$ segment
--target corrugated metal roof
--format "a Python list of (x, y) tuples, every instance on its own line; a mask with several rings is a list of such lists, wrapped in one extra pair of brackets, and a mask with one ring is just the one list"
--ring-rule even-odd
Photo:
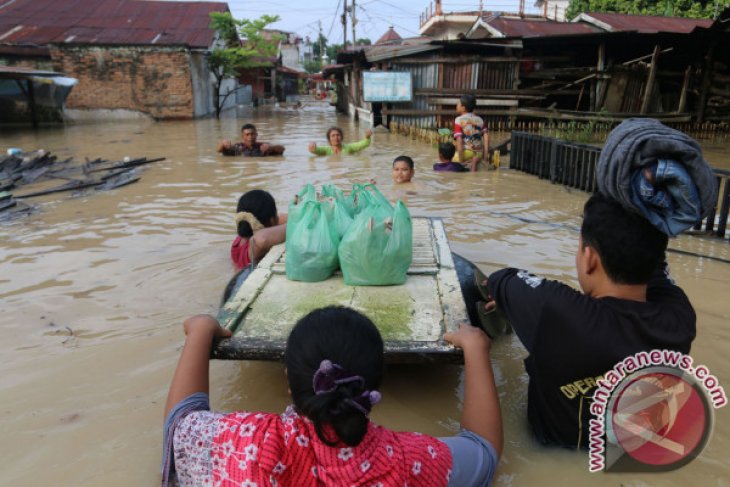
[(441, 49), (440, 45), (430, 44), (431, 38), (423, 38), (405, 39), (402, 44), (392, 45), (375, 45), (367, 47), (364, 52), (368, 62), (373, 62), (425, 52), (435, 50)]
[(209, 48), (214, 38), (214, 31), (208, 27), (210, 21), (209, 12), (228, 12), (228, 4), (220, 2), (195, 2), (128, 0), (17, 0), (0, 5), (0, 45), (27, 45), (46, 46), (51, 43), (146, 45), (155, 40), (154, 45), (182, 45), (194, 48)]
[(502, 33), (505, 37), (519, 37), (523, 38), (553, 36), (574, 35), (582, 35), (603, 32), (599, 29), (589, 24), (581, 23), (559, 22), (546, 19), (523, 19), (502, 17), (483, 19), (484, 22), (494, 29)]
[(697, 27), (708, 28), (713, 24), (713, 20), (655, 16), (631, 15), (612, 13), (592, 13), (586, 13), (582, 14), (575, 20), (589, 22), (593, 19), (610, 27), (609, 30), (613, 32), (663, 33), (689, 33)]

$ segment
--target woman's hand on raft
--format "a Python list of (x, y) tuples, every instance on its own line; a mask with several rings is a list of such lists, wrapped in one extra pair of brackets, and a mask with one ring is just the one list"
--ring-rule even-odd
[(316, 152), (317, 146), (318, 145), (314, 142), (310, 142), (308, 146), (308, 148), (309, 152), (313, 153)]
[(366, 129), (365, 136), (368, 140), (369, 139), (371, 138), (373, 133), (372, 130), (368, 129), (367, 131)]
[(212, 338), (227, 338), (232, 336), (231, 330), (221, 327), (217, 320), (210, 315), (204, 314), (199, 314), (191, 317), (185, 320), (183, 326), (185, 335), (189, 337), (194, 335), (205, 334)]

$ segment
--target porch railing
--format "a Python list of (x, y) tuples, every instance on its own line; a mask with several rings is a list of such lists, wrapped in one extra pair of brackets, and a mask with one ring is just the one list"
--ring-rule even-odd
[[(549, 180), (553, 183), (560, 184), (590, 192), (596, 192), (596, 167), (601, 151), (601, 147), (570, 142), (563, 140), (525, 132), (513, 131), (511, 140), (510, 167)], [(730, 170), (714, 169), (719, 189), (716, 204), (711, 213), (693, 228), (697, 231), (702, 231), (722, 238), (726, 234), (730, 212)]]

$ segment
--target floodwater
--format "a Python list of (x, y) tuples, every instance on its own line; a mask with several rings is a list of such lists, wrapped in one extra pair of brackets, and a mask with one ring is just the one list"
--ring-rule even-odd
[[(436, 153), (425, 144), (395, 135), (376, 133), (372, 147), (357, 156), (312, 159), (306, 151), (307, 141), (323, 142), (327, 126), (340, 124), (348, 141), (361, 137), (365, 128), (328, 110), (308, 107), (298, 111), (243, 112), (220, 121), (111, 123), (0, 133), (0, 147), (45, 148), (65, 158), (167, 157), (165, 161), (147, 167), (138, 183), (105, 193), (59, 194), (34, 199), (39, 211), (25, 218), (0, 224), (0, 486), (149, 486), (158, 485), (163, 403), (183, 339), (181, 322), (190, 315), (203, 312), (215, 314), (224, 287), (234, 272), (227, 253), (234, 234), (233, 216), (238, 195), (252, 188), (268, 188), (283, 208), (303, 183), (349, 185), (351, 181), (375, 178), (386, 195), (404, 197), (413, 214), (443, 217), (453, 249), (488, 270), (511, 265), (577, 285), (573, 269), (579, 217), (586, 195), (510, 170), (471, 174), (434, 174), (430, 169)], [(730, 486), (730, 408), (717, 410), (713, 435), (701, 456), (676, 472), (660, 474), (589, 474), (586, 453), (540, 447), (531, 439), (526, 422), (526, 377), (522, 363), (525, 352), (514, 335), (495, 341), (493, 357), (504, 414), (505, 450), (494, 485), (695, 486)], [(730, 389), (729, 326), (730, 263), (730, 244), (719, 240), (685, 236), (672, 241), (670, 246), (716, 259), (669, 253), (674, 278), (686, 290), (698, 313), (698, 335), (691, 353)], [(382, 389), (384, 401), (375, 408), (372, 419), (391, 428), (446, 436), (456, 430), (460, 413), (460, 366), (390, 366)], [(219, 410), (241, 409), (279, 411), (288, 403), (282, 366), (276, 363), (215, 361), (211, 369), (212, 405)], [(286, 157), (265, 159), (222, 158), (213, 152), (219, 137), (236, 138), (241, 124), (250, 120), (258, 125), (261, 140), (287, 144)], [(390, 162), (401, 153), (413, 155), (417, 165), (416, 182), (407, 188), (394, 188), (390, 180)], [(719, 167), (730, 167), (730, 157), (718, 146), (710, 162)]]

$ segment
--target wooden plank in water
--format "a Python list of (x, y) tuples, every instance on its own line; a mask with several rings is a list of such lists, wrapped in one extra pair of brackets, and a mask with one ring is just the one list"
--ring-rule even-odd
[(212, 354), (212, 358), (278, 360), (283, 356), (286, 340), (291, 329), (300, 318), (315, 309), (330, 305), (348, 306), (363, 313), (375, 323), (384, 339), (387, 362), (417, 362), (434, 361), (459, 363), (464, 360), (461, 352), (440, 339), (446, 330), (455, 330), (461, 322), (469, 320), (447, 238), (441, 221), (414, 217), (414, 254), (418, 254), (409, 270), (406, 283), (396, 286), (347, 286), (339, 273), (324, 281), (309, 283), (288, 280), (285, 275), (284, 244), (274, 247), (220, 311), (219, 320), (223, 326), (233, 331), (235, 337), (219, 342)]

